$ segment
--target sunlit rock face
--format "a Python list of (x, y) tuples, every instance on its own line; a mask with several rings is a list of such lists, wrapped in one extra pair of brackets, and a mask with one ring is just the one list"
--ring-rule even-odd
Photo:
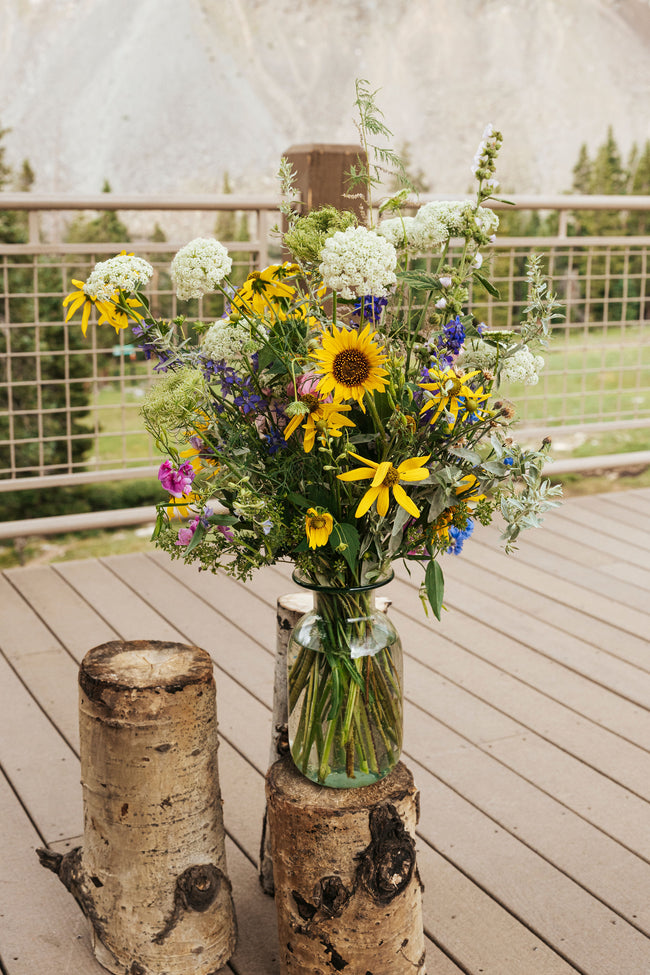
[(360, 77), (381, 90), (378, 100), (397, 147), (408, 144), (414, 170), (422, 170), (433, 192), (464, 192), (471, 187), (471, 160), (486, 122), (497, 124), (506, 138), (499, 165), (502, 185), (512, 192), (558, 192), (568, 188), (581, 142), (594, 150), (604, 139), (610, 123), (623, 153), (648, 139), (647, 98), (650, 87), (650, 4), (643, 0), (207, 0), (4, 0), (0, 50), (0, 124), (13, 130), (5, 139), (8, 161), (16, 166), (27, 156), (37, 174), (35, 189), (44, 192), (97, 192), (106, 178), (117, 193), (188, 193), (220, 191), (227, 171), (236, 191), (274, 192), (278, 156), (293, 143), (354, 141), (354, 79)]

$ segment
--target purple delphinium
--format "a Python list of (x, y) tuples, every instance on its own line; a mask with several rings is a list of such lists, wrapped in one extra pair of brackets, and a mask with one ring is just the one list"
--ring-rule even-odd
[(362, 298), (357, 298), (354, 304), (352, 313), (349, 320), (351, 324), (369, 323), (374, 326), (378, 326), (381, 318), (382, 313), (388, 302), (388, 298), (384, 297), (375, 297), (371, 295), (367, 295)]
[(188, 493), (194, 480), (195, 473), (193, 467), (189, 462), (185, 462), (176, 470), (169, 459), (161, 464), (158, 475), (159, 480), (164, 489), (168, 491), (174, 497), (179, 498)]
[[(257, 412), (265, 407), (265, 402), (261, 396), (255, 392), (250, 376), (242, 377), (237, 374), (234, 369), (226, 364), (225, 360), (217, 360), (202, 358), (201, 363), (205, 379), (217, 378), (221, 385), (221, 393), (224, 398), (231, 396), (235, 406), (239, 407), (245, 415), (253, 412)], [(220, 412), (218, 403), (215, 408)]]
[(156, 357), (158, 361), (154, 368), (154, 372), (167, 372), (170, 367), (176, 360), (171, 351), (160, 346), (159, 341), (159, 336), (151, 332), (151, 327), (143, 323), (141, 324), (133, 324), (131, 329), (133, 336), (142, 340), (140, 343), (136, 344), (136, 348), (144, 352), (145, 359), (149, 360)]
[(438, 358), (441, 363), (451, 364), (460, 351), (465, 340), (465, 328), (458, 314), (456, 318), (448, 322), (444, 327), (441, 335), (437, 337), (434, 346), (438, 351)]

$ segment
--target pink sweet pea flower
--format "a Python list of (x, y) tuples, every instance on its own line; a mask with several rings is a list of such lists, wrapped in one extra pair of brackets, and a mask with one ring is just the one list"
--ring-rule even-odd
[(164, 489), (168, 491), (173, 497), (180, 498), (185, 494), (189, 493), (195, 474), (194, 470), (189, 462), (185, 462), (176, 470), (169, 459), (161, 464), (158, 475), (159, 480)]

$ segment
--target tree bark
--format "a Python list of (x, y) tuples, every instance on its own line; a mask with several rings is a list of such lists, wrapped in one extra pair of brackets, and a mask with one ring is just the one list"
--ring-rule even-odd
[(92, 649), (83, 660), (79, 674), (81, 765), (84, 811), (84, 845), (62, 858), (43, 850), (41, 862), (57, 872), (91, 922), (93, 946), (98, 962), (117, 975), (208, 975), (217, 971), (230, 958), (235, 946), (235, 919), (225, 857), (223, 822), (217, 760), (217, 729), (214, 681), (210, 656), (199, 648), (153, 641), (114, 642)]
[(385, 780), (361, 789), (342, 790), (319, 787), (299, 774), (288, 756), (275, 763), (268, 773), (266, 790), (271, 834), (282, 975), (330, 975), (341, 971), (356, 975), (425, 975), (421, 898), (422, 886), (416, 866), (414, 834), (419, 812), (418, 797), (410, 771), (400, 762)]

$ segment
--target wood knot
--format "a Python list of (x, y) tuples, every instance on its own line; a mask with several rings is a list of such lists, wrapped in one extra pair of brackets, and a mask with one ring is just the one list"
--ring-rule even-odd
[(346, 888), (339, 876), (331, 875), (320, 879), (313, 889), (313, 903), (309, 902), (295, 890), (291, 892), (297, 907), (298, 913), (302, 920), (311, 922), (318, 913), (321, 918), (329, 918), (340, 917), (350, 899), (352, 892)]
[(212, 905), (224, 883), (230, 888), (230, 883), (227, 877), (213, 864), (200, 864), (187, 868), (182, 874), (177, 877), (174, 896), (174, 906), (162, 929), (152, 940), (155, 944), (162, 944), (179, 921), (185, 910), (204, 912)]
[(376, 807), (370, 811), (369, 820), (371, 843), (357, 857), (360, 861), (357, 873), (357, 880), (363, 884), (375, 901), (386, 905), (405, 890), (411, 880), (415, 866), (415, 842), (406, 830), (398, 812), (392, 804), (387, 803)]

